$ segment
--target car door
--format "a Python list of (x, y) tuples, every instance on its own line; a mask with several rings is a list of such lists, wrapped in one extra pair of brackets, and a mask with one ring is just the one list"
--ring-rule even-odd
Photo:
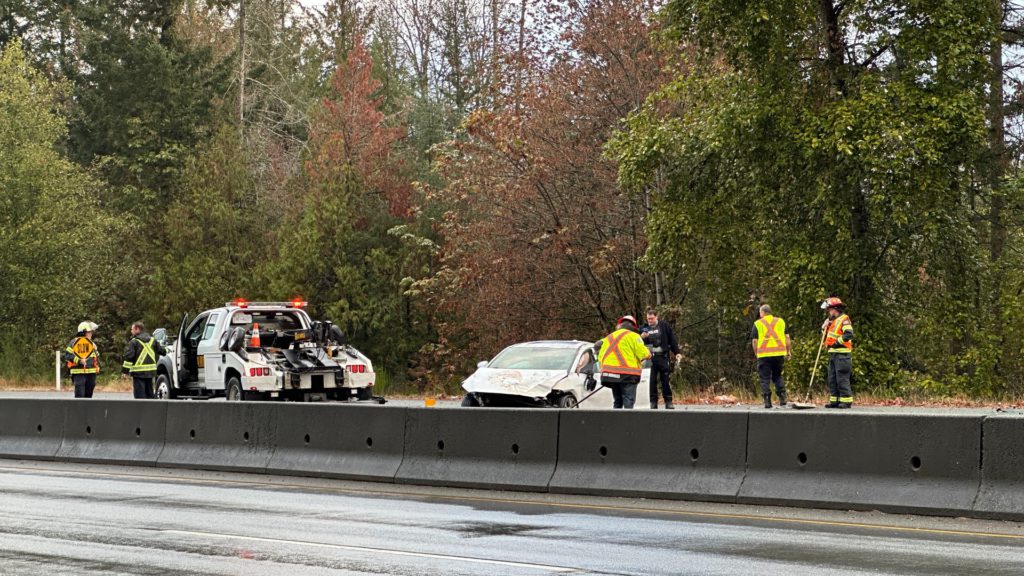
[(186, 312), (182, 318), (175, 342), (174, 353), (175, 356), (172, 363), (173, 377), (173, 381), (177, 386), (181, 386), (182, 369), (185, 365), (186, 354), (185, 337), (185, 328), (190, 315)]
[(197, 346), (197, 357), (201, 359), (199, 372), (201, 387), (209, 389), (224, 389), (224, 384), (222, 376), (223, 370), (222, 365), (224, 354), (219, 348), (219, 341), (217, 327), (219, 321), (222, 316), (221, 312), (214, 312), (209, 315), (201, 333)]
[(204, 371), (205, 359), (197, 352), (208, 318), (208, 314), (201, 314), (193, 321), (185, 331), (184, 337), (179, 339), (180, 353), (180, 377), (179, 386), (194, 387), (201, 384), (204, 379)]

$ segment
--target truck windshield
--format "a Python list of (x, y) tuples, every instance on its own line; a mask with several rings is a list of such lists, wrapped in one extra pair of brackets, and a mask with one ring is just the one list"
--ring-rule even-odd
[(525, 346), (514, 346), (504, 350), (488, 364), (488, 368), (505, 369), (536, 370), (551, 370), (568, 371), (571, 367), (577, 351), (573, 348), (564, 348)]

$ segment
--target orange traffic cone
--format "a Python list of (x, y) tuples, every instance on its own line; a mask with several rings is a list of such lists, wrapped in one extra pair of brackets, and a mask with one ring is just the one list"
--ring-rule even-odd
[(259, 330), (258, 323), (254, 323), (253, 326), (252, 334), (250, 343), (250, 347), (257, 348), (261, 347)]

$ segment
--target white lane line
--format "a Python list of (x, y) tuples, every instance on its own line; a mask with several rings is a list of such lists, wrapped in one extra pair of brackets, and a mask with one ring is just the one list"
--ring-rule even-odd
[(236, 540), (242, 540), (335, 549), (402, 556), (448, 560), (470, 563), (525, 568), (561, 573), (576, 572), (576, 568), (563, 567), (529, 563), (495, 560), (439, 554), (414, 552), (368, 547), (315, 542), (310, 542), (228, 534), (211, 533), (196, 531), (166, 530), (159, 530), (163, 533)]

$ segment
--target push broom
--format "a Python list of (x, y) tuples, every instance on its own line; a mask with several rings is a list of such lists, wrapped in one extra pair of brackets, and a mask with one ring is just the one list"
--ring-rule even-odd
[(816, 407), (815, 404), (809, 402), (810, 396), (813, 390), (813, 384), (815, 377), (817, 368), (820, 358), (827, 332), (823, 331), (813, 368), (807, 392), (803, 402), (794, 402), (790, 405), (795, 409), (811, 409)]

